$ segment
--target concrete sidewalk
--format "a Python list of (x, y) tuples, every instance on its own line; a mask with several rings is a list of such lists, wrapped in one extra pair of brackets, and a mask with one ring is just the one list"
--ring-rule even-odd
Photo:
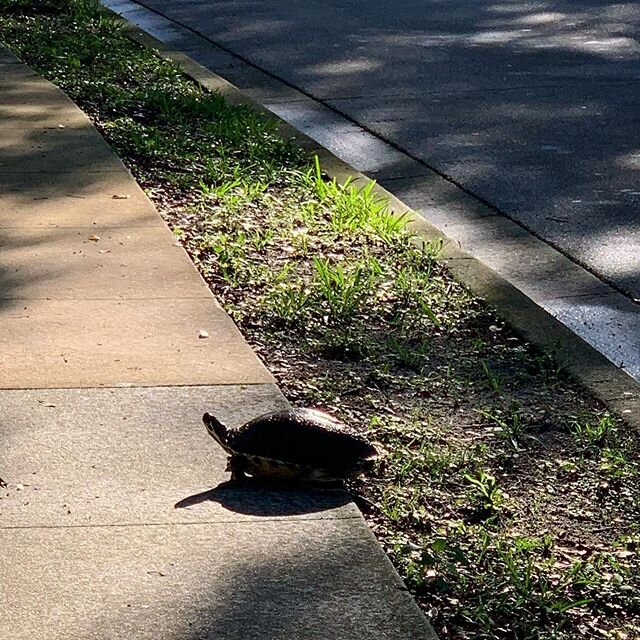
[(6, 53), (0, 50), (0, 476), (10, 485), (0, 492), (0, 640), (46, 639), (280, 639), (423, 639), (436, 637), (354, 506), (343, 494), (235, 489), (226, 485), (225, 456), (207, 435), (199, 419), (206, 409), (235, 425), (286, 402), (273, 380), (213, 297), (142, 191), (85, 117), (60, 91)]

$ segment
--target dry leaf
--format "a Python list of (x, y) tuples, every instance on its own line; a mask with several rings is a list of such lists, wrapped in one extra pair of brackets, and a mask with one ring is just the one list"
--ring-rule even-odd
[(210, 337), (209, 336), (209, 333), (205, 330), (200, 330), (198, 335), (201, 339)]

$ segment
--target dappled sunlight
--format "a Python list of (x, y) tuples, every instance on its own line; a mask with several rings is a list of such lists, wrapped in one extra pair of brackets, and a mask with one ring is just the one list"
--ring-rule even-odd
[(308, 66), (304, 69), (308, 74), (333, 75), (339, 76), (371, 71), (379, 68), (385, 64), (381, 61), (364, 58), (358, 59), (347, 59), (342, 62), (333, 61), (329, 64), (321, 64)]
[[(523, 10), (520, 4), (511, 7), (511, 11), (504, 11), (500, 5), (487, 8), (487, 12), (509, 17), (479, 21), (477, 28), (502, 28), (501, 32), (483, 32), (469, 39), (480, 38), (486, 40), (488, 34), (510, 34), (514, 36), (508, 41), (522, 47), (536, 49), (549, 49), (582, 51), (606, 58), (616, 59), (627, 56), (635, 58), (640, 54), (640, 42), (638, 41), (637, 30), (640, 20), (635, 3), (622, 3), (614, 5), (577, 10), (574, 4), (570, 6), (571, 11), (553, 11), (555, 7), (562, 8), (564, 3), (546, 3), (547, 11), (532, 12)], [(528, 28), (513, 29), (517, 27), (535, 27), (538, 29)]]
[(233, 26), (229, 26), (228, 33), (229, 37), (238, 38), (255, 37), (268, 35), (275, 36), (285, 35), (289, 25), (288, 21), (274, 19), (260, 18), (262, 19), (251, 21), (243, 21), (241, 24), (236, 22)]
[(570, 36), (566, 35), (518, 39), (518, 44), (535, 49), (564, 49), (568, 51), (585, 52), (614, 60), (619, 59), (621, 55), (637, 57), (640, 52), (640, 45), (633, 38), (615, 37), (595, 39), (589, 35)]
[(505, 30), (495, 31), (488, 30), (468, 38), (465, 38), (469, 43), (482, 45), (483, 44), (502, 44), (515, 42), (520, 40), (525, 37), (529, 30)]
[(578, 8), (573, 4), (562, 2), (546, 2), (525, 5), (519, 4), (477, 5), (470, 9), (469, 14), (463, 18), (456, 16), (448, 22), (442, 18), (420, 31), (415, 25), (410, 31), (391, 28), (368, 33), (363, 40), (362, 29), (354, 40), (361, 42), (378, 38), (391, 46), (450, 47), (455, 49), (510, 45), (515, 53), (528, 51), (549, 50), (582, 53), (604, 60), (640, 59), (640, 42), (637, 31), (640, 24), (636, 3), (622, 3), (600, 7)]
[[(636, 171), (640, 171), (640, 150), (634, 151), (619, 155), (614, 161), (616, 165), (622, 168), (631, 169)], [(640, 192), (636, 191), (634, 193), (638, 194)]]
[[(518, 2), (513, 3), (505, 2), (503, 3), (488, 5), (485, 10), (489, 13), (510, 15), (511, 14), (522, 14), (524, 11), (522, 3)], [(545, 1), (535, 1), (526, 4), (527, 9), (531, 11), (538, 11), (542, 13), (551, 8), (552, 3)]]
[[(392, 35), (388, 34), (380, 36), (386, 43), (403, 46), (472, 48), (511, 45), (515, 51), (555, 50), (560, 51), (583, 53), (613, 60), (623, 58), (636, 59), (640, 58), (640, 44), (636, 38), (629, 36), (614, 36), (598, 35), (589, 32), (577, 33), (571, 24), (565, 32), (557, 33), (556, 22), (535, 22), (520, 21), (525, 26), (519, 27), (515, 25), (499, 29), (493, 28), (482, 30), (477, 29), (470, 33)], [(553, 24), (553, 29), (551, 33), (534, 32), (534, 26)]]
[[(545, 307), (564, 324), (574, 331), (584, 331), (585, 326), (589, 328), (589, 343), (608, 357), (611, 361), (637, 380), (640, 376), (640, 363), (637, 358), (633, 358), (633, 354), (640, 353), (640, 335), (637, 330), (637, 308), (630, 304), (625, 304), (616, 308), (616, 300), (612, 297), (603, 296), (591, 298), (565, 298), (546, 302)], [(620, 336), (624, 339), (621, 345)]]
[(531, 14), (519, 19), (519, 22), (525, 25), (533, 25), (552, 24), (558, 21), (563, 21), (567, 19), (567, 15), (563, 13), (553, 12), (540, 12)]

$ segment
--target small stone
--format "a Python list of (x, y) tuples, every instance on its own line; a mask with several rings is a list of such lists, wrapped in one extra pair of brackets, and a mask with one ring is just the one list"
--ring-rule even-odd
[(198, 336), (201, 339), (205, 339), (209, 337), (209, 333), (205, 330), (200, 330)]

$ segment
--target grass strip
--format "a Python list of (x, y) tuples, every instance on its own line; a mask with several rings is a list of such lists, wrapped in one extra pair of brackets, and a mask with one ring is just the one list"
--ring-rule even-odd
[(276, 135), (274, 125), (246, 108), (231, 106), (184, 78), (177, 68), (127, 39), (96, 3), (88, 0), (0, 0), (0, 40), (46, 77), (60, 86), (81, 106), (137, 177), (218, 296), (293, 403), (324, 406), (377, 441), (386, 454), (373, 475), (353, 485), (367, 519), (442, 638), (640, 638), (640, 599), (638, 449), (634, 434), (563, 375), (552, 354), (533, 350), (449, 275), (437, 259), (438, 246), (416, 243), (404, 226), (371, 191), (326, 180), (316, 162)]

